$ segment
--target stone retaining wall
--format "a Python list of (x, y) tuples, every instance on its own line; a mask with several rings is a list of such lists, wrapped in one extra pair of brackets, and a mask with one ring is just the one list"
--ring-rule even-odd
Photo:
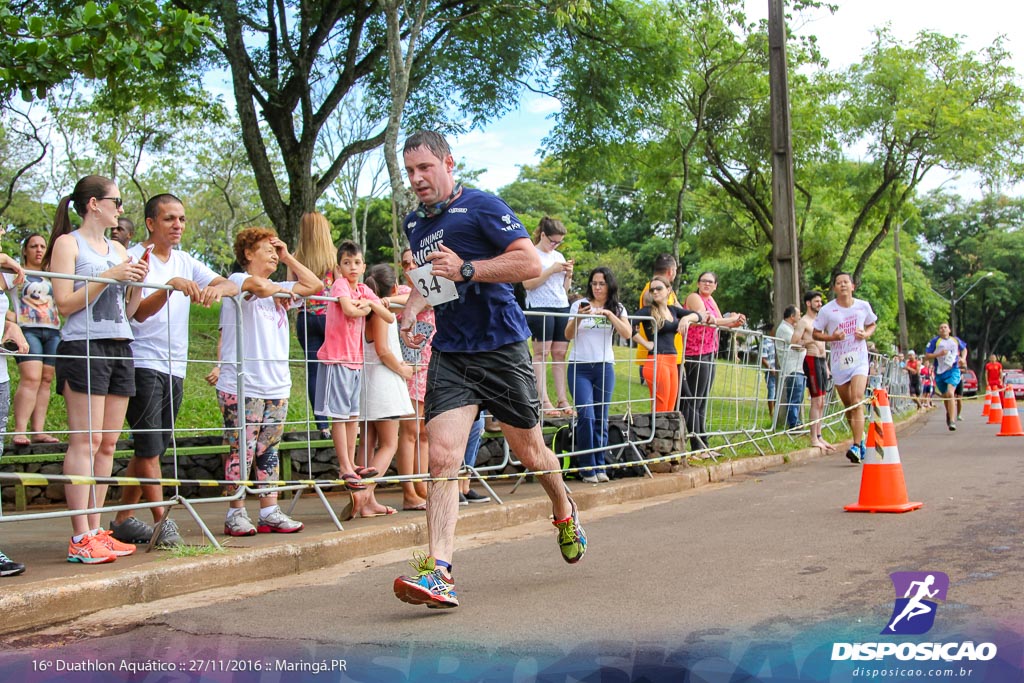
[[(658, 414), (652, 428), (650, 415), (632, 415), (627, 429), (626, 416), (612, 416), (609, 423), (617, 425), (636, 442), (651, 441), (638, 444), (638, 450), (646, 458), (682, 453), (685, 431), (681, 415), (677, 412)], [(223, 480), (222, 454), (194, 455), (180, 458), (175, 471), (174, 457), (161, 457), (163, 476), (170, 478), (201, 480)], [(293, 479), (335, 479), (339, 475), (334, 448), (322, 448), (309, 452), (304, 449), (287, 451), (292, 457)], [(485, 437), (478, 455), (477, 467), (489, 472), (508, 473), (522, 471), (521, 467), (504, 466), (496, 470), (504, 461), (504, 439)], [(62, 505), (65, 501), (63, 484), (52, 484), (46, 487), (26, 486), (26, 501), (29, 506)], [(9, 464), (0, 456), (0, 471), (62, 475), (62, 462)], [(58, 458), (66, 448), (66, 444), (23, 446), (6, 455), (51, 454)], [(177, 447), (220, 445), (222, 438), (215, 435), (176, 439)], [(213, 497), (221, 494), (221, 488), (183, 485), (179, 492), (186, 497)], [(0, 488), (0, 498), (5, 509), (13, 508), (15, 498), (14, 485), (6, 484)], [(128, 459), (115, 459), (113, 476), (123, 476)], [(290, 433), (285, 436), (286, 441), (295, 442), (307, 438), (306, 433)], [(664, 463), (651, 468), (657, 471), (668, 471), (672, 465)], [(547, 421), (548, 426), (560, 426), (568, 424), (567, 420)], [(114, 486), (107, 502), (115, 503), (118, 495)], [(125, 441), (118, 444), (118, 450), (130, 449), (130, 442)], [(551, 445), (553, 433), (545, 433), (546, 442)], [(164, 495), (173, 495), (174, 488), (167, 487)]]

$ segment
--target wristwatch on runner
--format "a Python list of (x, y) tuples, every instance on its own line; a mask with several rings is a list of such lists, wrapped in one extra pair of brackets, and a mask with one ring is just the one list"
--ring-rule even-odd
[(475, 268), (473, 264), (469, 261), (464, 261), (460, 269), (460, 274), (465, 281), (471, 281), (475, 273)]

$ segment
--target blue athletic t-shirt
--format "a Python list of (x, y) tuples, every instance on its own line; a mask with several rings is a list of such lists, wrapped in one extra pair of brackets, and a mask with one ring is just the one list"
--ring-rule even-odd
[[(412, 212), (405, 220), (403, 225), (417, 265), (427, 264), (426, 256), (436, 250), (440, 241), (465, 261), (490, 259), (499, 256), (516, 240), (530, 236), (510, 207), (498, 197), (479, 190), (467, 188), (439, 216), (423, 218)], [(456, 282), (459, 299), (435, 307), (436, 331), (431, 343), (433, 348), (446, 352), (469, 352), (490, 351), (512, 343), (527, 340), (530, 335), (525, 316), (515, 298), (512, 284), (505, 283)]]

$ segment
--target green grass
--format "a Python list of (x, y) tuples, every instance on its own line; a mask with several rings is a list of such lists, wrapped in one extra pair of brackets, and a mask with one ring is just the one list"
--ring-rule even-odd
[[(216, 398), (216, 390), (205, 381), (205, 377), (212, 367), (212, 362), (216, 357), (219, 334), (219, 314), (220, 308), (219, 304), (207, 309), (194, 305), (191, 310), (189, 333), (189, 359), (203, 362), (189, 364), (185, 379), (182, 402), (177, 424), (181, 435), (188, 436), (218, 434), (222, 431), (222, 419)], [(307, 418), (307, 401), (305, 393), (305, 371), (302, 362), (296, 362), (291, 367), (293, 383), (289, 406), (288, 420), (303, 424)], [(67, 427), (67, 415), (64, 400), (51, 388), (51, 400), (46, 422), (47, 432), (56, 432), (62, 440)], [(14, 429), (13, 397), (17, 389), (19, 378), (16, 361), (11, 356), (7, 361), (11, 379), (10, 388), (12, 407), (8, 422), (8, 433)], [(297, 360), (304, 356), (292, 328), (290, 357)], [(297, 430), (304, 427), (296, 424), (290, 428)]]
[(227, 544), (222, 541), (222, 548), (217, 548), (212, 545), (204, 545), (200, 546), (192, 545), (188, 545), (176, 546), (165, 551), (164, 559), (201, 557), (227, 553), (226, 549), (223, 546)]

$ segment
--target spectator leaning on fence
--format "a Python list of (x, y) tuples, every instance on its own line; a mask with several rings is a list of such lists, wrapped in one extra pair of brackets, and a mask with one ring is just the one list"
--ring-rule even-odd
[(362, 466), (356, 465), (355, 454), (362, 391), (364, 360), (364, 335), (366, 318), (373, 312), (386, 321), (394, 321), (394, 316), (366, 284), (360, 281), (366, 267), (361, 248), (352, 240), (341, 242), (337, 251), (337, 272), (331, 295), (336, 298), (328, 307), (325, 341), (317, 355), (322, 364), (319, 374), (314, 411), (332, 418), (332, 433), (341, 477), (350, 491), (364, 490), (367, 486), (361, 482), (362, 476), (375, 477), (379, 472), (364, 462)]
[(684, 380), (680, 405), (690, 436), (690, 447), (694, 450), (707, 449), (706, 432), (706, 421), (707, 405), (715, 375), (715, 362), (719, 346), (719, 327), (738, 328), (745, 324), (746, 316), (741, 313), (729, 313), (723, 316), (713, 296), (718, 287), (717, 274), (706, 270), (699, 275), (697, 291), (688, 295), (684, 303), (685, 308), (702, 314), (705, 324), (691, 326), (686, 332), (684, 350)]
[[(176, 418), (182, 401), (188, 354), (188, 337), (191, 303), (206, 307), (238, 293), (238, 287), (180, 248), (186, 225), (185, 209), (181, 200), (171, 194), (158, 194), (148, 200), (145, 207), (147, 238), (129, 249), (129, 256), (136, 260), (147, 260), (149, 267), (146, 283), (170, 286), (173, 290), (144, 287), (142, 300), (131, 321), (134, 338), (132, 349), (135, 366), (136, 393), (128, 402), (127, 419), (133, 433), (134, 452), (123, 474), (128, 477), (158, 479), (162, 476), (160, 459), (170, 444)], [(133, 510), (121, 510), (110, 523), (110, 529), (117, 540), (133, 544), (154, 542), (156, 546), (183, 545), (175, 522), (169, 518), (161, 527), (158, 537), (153, 539), (154, 528), (135, 517)], [(148, 502), (163, 501), (163, 487), (158, 484), (122, 487), (121, 505), (135, 505), (142, 497)], [(165, 518), (166, 507), (151, 507), (151, 513), (156, 524)]]
[(778, 340), (778, 364), (781, 375), (781, 389), (779, 395), (780, 412), (784, 416), (786, 427), (792, 429), (799, 427), (801, 423), (800, 411), (802, 406), (806, 379), (803, 373), (803, 363), (806, 350), (796, 342), (795, 327), (800, 321), (800, 310), (792, 305), (784, 308), (783, 317), (776, 328), (775, 336)]
[[(0, 315), (4, 321), (0, 345), (5, 353), (10, 353), (9, 345), (13, 345), (19, 353), (28, 353), (29, 345), (15, 319), (9, 315), (9, 298), (0, 292)], [(10, 404), (8, 364), (4, 355), (0, 353), (0, 456), (2, 456), (4, 445), (4, 438), (9, 415)], [(12, 287), (20, 287), (25, 281), (25, 275), (20, 265), (7, 255), (0, 252), (0, 268), (11, 270), (13, 274), (5, 272), (0, 280), (0, 289), (8, 290)], [(25, 572), (25, 565), (14, 561), (0, 550), (0, 577), (14, 576)], [(3, 233), (3, 228), (0, 228), (0, 237)]]
[[(648, 349), (648, 357), (643, 367), (644, 377), (655, 403), (655, 410), (659, 412), (674, 411), (679, 394), (678, 369), (675, 363), (675, 338), (680, 334), (685, 334), (688, 323), (706, 321), (706, 315), (685, 309), (677, 305), (669, 305), (668, 301), (671, 294), (671, 287), (667, 279), (661, 276), (654, 276), (647, 287), (647, 304), (637, 312), (633, 327), (632, 341)], [(640, 329), (645, 333), (641, 337)]]
[[(322, 280), (323, 286), (320, 296), (329, 297), (334, 282), (337, 259), (330, 223), (321, 213), (304, 213), (300, 222), (298, 245), (294, 257)], [(325, 339), (328, 301), (303, 300), (296, 318), (296, 335), (306, 357), (306, 386), (310, 410), (314, 406), (319, 366), (317, 354)], [(327, 439), (331, 438), (329, 422), (325, 416), (313, 414), (321, 438)], [(287, 274), (287, 280), (296, 280), (296, 276), (290, 270)]]
[[(30, 274), (22, 283), (9, 289), (13, 302), (13, 310), (7, 314), (16, 319), (29, 345), (29, 353), (17, 356), (20, 378), (14, 401), (15, 434), (12, 441), (14, 446), (24, 446), (30, 443), (55, 443), (59, 440), (46, 432), (46, 422), (56, 361), (56, 354), (60, 339), (60, 318), (54, 301), (52, 284), (49, 278)], [(38, 233), (32, 233), (22, 242), (22, 264), (27, 270), (41, 271), (46, 249), (46, 239)], [(26, 434), (31, 423), (32, 436)]]
[[(366, 318), (364, 337), (364, 365), (360, 405), (360, 413), (363, 432), (360, 441), (361, 459), (364, 464), (379, 472), (387, 471), (398, 448), (399, 418), (412, 416), (413, 409), (408, 392), (407, 382), (413, 375), (412, 367), (404, 362), (401, 355), (397, 324), (393, 315), (384, 318), (375, 311)], [(389, 307), (389, 298), (397, 293), (396, 276), (391, 266), (386, 264), (377, 264), (370, 269), (364, 284), (381, 300), (380, 307), (386, 311)], [(375, 485), (367, 485), (366, 491), (352, 491), (352, 517), (371, 517), (394, 514), (396, 509), (379, 503), (374, 496)]]
[[(96, 277), (123, 282), (143, 282), (148, 272), (148, 264), (130, 258), (121, 244), (104, 238), (105, 231), (116, 225), (123, 204), (117, 184), (103, 176), (88, 176), (78, 181), (72, 194), (59, 200), (44, 265), (56, 276), (52, 278), (54, 300), (65, 319), (55, 372), (58, 390), (65, 398), (69, 431), (68, 446), (64, 462), (64, 474), (107, 477), (111, 474), (115, 447), (124, 423), (128, 399), (135, 394), (134, 366), (130, 344), (133, 336), (129, 320), (141, 302), (141, 287), (66, 279), (56, 275), (74, 275)], [(69, 543), (67, 560), (89, 564), (105, 563), (135, 552), (135, 545), (121, 543), (100, 526), (100, 513), (71, 516), (73, 535)], [(104, 507), (108, 485), (65, 485), (69, 510)], [(68, 212), (71, 205), (82, 219), (81, 226), (73, 231)]]
[[(570, 317), (566, 326), (566, 338), (572, 342), (569, 354), (568, 385), (578, 412), (576, 427), (576, 450), (604, 449), (608, 444), (608, 411), (615, 385), (614, 356), (612, 345), (613, 332), (625, 339), (630, 336), (631, 330), (625, 307), (619, 302), (617, 281), (609, 267), (597, 267), (589, 275), (585, 298), (575, 301), (570, 308)], [(585, 482), (593, 483), (609, 481), (603, 466), (605, 462), (605, 451), (599, 451), (578, 456), (574, 466), (598, 469), (582, 469), (581, 474)]]
[[(229, 451), (225, 464), (225, 479), (232, 481), (250, 478), (250, 470), (254, 468), (257, 482), (279, 480), (279, 446), (283, 433), (291, 387), (288, 311), (300, 298), (322, 292), (322, 280), (294, 258), (272, 228), (252, 227), (240, 231), (235, 237), (234, 256), (245, 272), (233, 273), (229, 278), (240, 290), (241, 296), (222, 304), (220, 320), (221, 335), (221, 371), (217, 386), (218, 401), (222, 412)], [(230, 502), (224, 529), (226, 535), (245, 536), (270, 532), (290, 533), (302, 530), (303, 525), (284, 514), (277, 505), (278, 493), (264, 492), (259, 495), (260, 515), (256, 526), (249, 519), (242, 497)], [(299, 281), (275, 282), (269, 279), (281, 263), (295, 274)], [(244, 405), (239, 407), (238, 366), (240, 360), (244, 369)], [(245, 428), (246, 448), (244, 468), (241, 462), (239, 430)]]
[[(652, 278), (658, 276), (662, 277), (674, 288), (677, 275), (678, 267), (677, 260), (672, 254), (662, 253), (655, 258), (652, 270)], [(644, 361), (648, 356), (647, 346), (643, 344), (637, 344), (637, 357), (640, 367), (640, 373), (641, 381), (645, 381), (643, 377), (643, 371)], [(681, 336), (675, 337), (676, 365), (681, 366), (683, 359), (683, 342)], [(651, 282), (646, 282), (638, 300), (638, 308), (644, 307), (647, 302), (646, 296)], [(666, 304), (671, 305), (680, 305), (673, 289)], [(644, 335), (642, 327), (639, 334)]]
[(840, 272), (833, 280), (834, 299), (822, 307), (813, 323), (813, 338), (817, 341), (830, 343), (830, 364), (835, 387), (846, 410), (846, 415), (853, 437), (853, 442), (846, 455), (851, 462), (861, 463), (866, 452), (864, 444), (864, 411), (863, 404), (869, 371), (869, 359), (867, 341), (875, 331), (877, 318), (868, 302), (853, 297), (855, 286), (850, 273)]

